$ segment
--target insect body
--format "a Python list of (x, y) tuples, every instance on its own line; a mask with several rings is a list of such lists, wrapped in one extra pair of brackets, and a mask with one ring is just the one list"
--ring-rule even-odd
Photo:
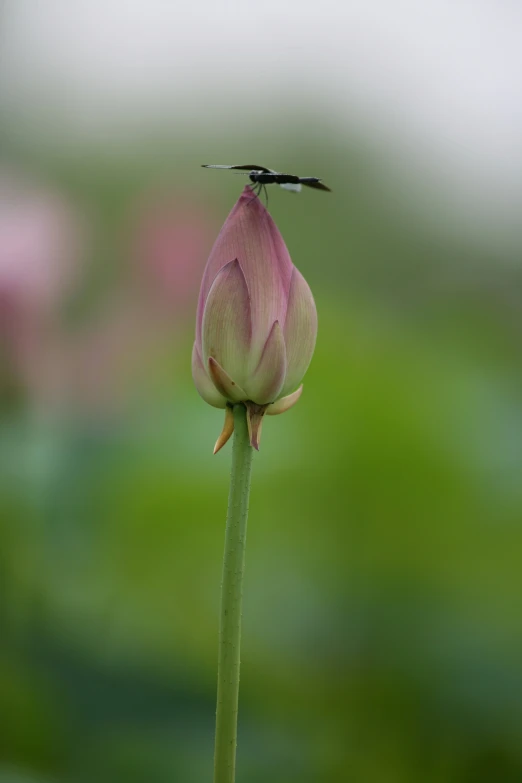
[(252, 189), (257, 195), (265, 188), (269, 184), (277, 184), (284, 189), (300, 193), (302, 185), (316, 189), (330, 192), (330, 188), (323, 184), (320, 178), (312, 177), (299, 177), (295, 175), (276, 172), (266, 168), (254, 165), (223, 165), (203, 164), (203, 167), (221, 169), (232, 169), (247, 172), (250, 179), (254, 186)]

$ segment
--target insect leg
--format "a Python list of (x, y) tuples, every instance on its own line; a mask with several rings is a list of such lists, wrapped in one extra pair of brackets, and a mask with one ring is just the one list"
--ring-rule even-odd
[(256, 182), (250, 185), (253, 195), (249, 202), (255, 200), (253, 199), (258, 198), (262, 187), (262, 183)]

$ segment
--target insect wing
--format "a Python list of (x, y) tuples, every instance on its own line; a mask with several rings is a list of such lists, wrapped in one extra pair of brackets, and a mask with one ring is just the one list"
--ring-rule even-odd
[(329, 192), (331, 192), (331, 189), (325, 185), (320, 181), (314, 178), (301, 178), (300, 181), (305, 186)]
[(286, 190), (294, 192), (301, 192), (302, 188), (301, 184), (299, 183), (280, 183), (280, 187)]
[(211, 164), (202, 164), (202, 167), (220, 169), (231, 169), (247, 171), (259, 171), (265, 173), (270, 173), (269, 169), (255, 165), (233, 165)]

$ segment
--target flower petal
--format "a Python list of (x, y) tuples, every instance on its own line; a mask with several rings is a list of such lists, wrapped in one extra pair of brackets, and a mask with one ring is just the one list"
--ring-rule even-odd
[(281, 394), (285, 396), (296, 388), (303, 378), (313, 356), (317, 333), (317, 314), (314, 299), (307, 282), (298, 270), (294, 267), (289, 295), (287, 313), (284, 328), (284, 334), (287, 358), (287, 371), (284, 385)]
[(301, 386), (293, 393), (281, 398), (274, 403), (268, 406), (266, 412), (267, 415), (277, 415), (285, 412), (293, 406), (299, 399), (302, 393), (303, 387), (302, 383)]
[(251, 300), (252, 341), (251, 348), (255, 362), (259, 360), (266, 340), (275, 320), (283, 323), (293, 267), (286, 245), (276, 225), (260, 199), (253, 196), (250, 187), (246, 186), (241, 196), (225, 222), (211, 252), (203, 278), (198, 309), (197, 335), (201, 335), (203, 316), (207, 308), (207, 296), (219, 271), (233, 258), (239, 259)]
[(210, 290), (205, 304), (202, 328), (202, 357), (205, 362), (212, 356), (228, 374), (241, 384), (247, 376), (251, 333), (250, 300), (247, 285), (239, 262), (235, 259), (224, 266), (218, 274)]
[(284, 382), (286, 371), (286, 351), (283, 333), (278, 320), (273, 325), (256, 369), (249, 377), (246, 387), (249, 399), (260, 405), (266, 404), (276, 400)]
[(239, 402), (247, 399), (247, 396), (243, 389), (236, 383), (213, 357), (208, 358), (208, 364), (210, 376), (217, 390), (228, 400), (234, 402)]
[(225, 408), (226, 404), (226, 399), (219, 393), (210, 377), (205, 370), (195, 342), (193, 349), (192, 358), (192, 373), (194, 382), (197, 390), (201, 397), (209, 404), (217, 408)]

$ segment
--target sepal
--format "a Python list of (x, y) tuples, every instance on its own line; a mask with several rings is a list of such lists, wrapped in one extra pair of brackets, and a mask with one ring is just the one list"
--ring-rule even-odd
[(247, 421), (250, 443), (252, 447), (259, 451), (259, 446), (263, 420), (268, 405), (259, 405), (248, 400), (245, 404), (247, 411)]
[(227, 443), (234, 431), (234, 415), (232, 406), (227, 405), (225, 409), (225, 419), (222, 431), (216, 442), (213, 453), (217, 454), (223, 446)]

